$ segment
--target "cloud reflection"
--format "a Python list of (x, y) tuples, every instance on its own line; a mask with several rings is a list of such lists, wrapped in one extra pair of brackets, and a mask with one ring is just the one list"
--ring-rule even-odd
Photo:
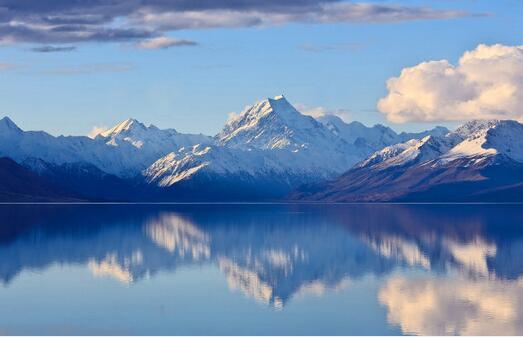
[(523, 330), (523, 284), (521, 280), (511, 281), (480, 279), (476, 280), (433, 278), (414, 278), (410, 279), (403, 276), (397, 276), (388, 280), (378, 294), (379, 301), (386, 307), (388, 312), (387, 319), (392, 324), (399, 325), (403, 333), (421, 335), (519, 335)]

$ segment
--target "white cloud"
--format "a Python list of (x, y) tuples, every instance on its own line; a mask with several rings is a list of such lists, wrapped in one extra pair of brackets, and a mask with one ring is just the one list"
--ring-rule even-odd
[(137, 48), (144, 49), (167, 49), (172, 47), (187, 46), (194, 46), (198, 44), (193, 41), (182, 39), (178, 39), (166, 37), (158, 37), (138, 42), (136, 45)]
[(523, 329), (523, 283), (517, 280), (511, 281), (484, 278), (475, 280), (430, 278), (419, 278), (409, 279), (402, 277), (392, 277), (379, 292), (378, 299), (387, 309), (388, 313), (387, 318), (390, 323), (398, 325), (404, 334), (423, 335), (519, 335)]
[(456, 66), (445, 60), (424, 62), (412, 67), (404, 68), (399, 77), (390, 78), (387, 82), (388, 95), (378, 101), (378, 109), (386, 116), (389, 121), (397, 123), (412, 122), (460, 121), (474, 119), (512, 119), (523, 120), (523, 46), (487, 45), (480, 44), (476, 49), (464, 53)]
[(107, 130), (109, 128), (106, 126), (94, 126), (88, 134), (88, 137), (93, 139), (99, 134)]
[(308, 115), (314, 118), (319, 118), (328, 115), (333, 115), (337, 116), (346, 122), (350, 120), (350, 115), (349, 110), (345, 109), (328, 109), (324, 107), (320, 106), (316, 107), (311, 107), (301, 104), (295, 104), (298, 111), (305, 115)]

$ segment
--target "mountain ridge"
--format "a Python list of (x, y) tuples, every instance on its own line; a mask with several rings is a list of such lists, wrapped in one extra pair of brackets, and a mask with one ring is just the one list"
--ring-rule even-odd
[[(519, 135), (523, 134), (523, 125), (515, 121), (489, 120), (491, 121), (471, 121), (444, 136), (428, 136), (420, 140), (414, 140), (390, 146), (378, 151), (335, 180), (296, 192), (292, 197), (301, 200), (344, 201), (348, 202), (365, 201), (523, 201), (523, 190), (518, 187), (523, 179), (523, 141)], [(493, 191), (511, 190), (512, 195), (505, 197)]]
[[(84, 136), (54, 136), (42, 131), (23, 131), (8, 117), (0, 118), (0, 156), (9, 157), (42, 178), (71, 193), (80, 195), (97, 200), (169, 201), (198, 200), (281, 200), (290, 196), (296, 200), (355, 201), (359, 200), (384, 201), (407, 197), (408, 192), (417, 193), (434, 187), (413, 179), (410, 183), (404, 176), (409, 174), (432, 184), (453, 183), (449, 173), (442, 179), (442, 172), (454, 172), (455, 177), (469, 181), (483, 174), (497, 172), (492, 166), (503, 167), (513, 181), (505, 181), (506, 186), (488, 186), (495, 189), (514, 189), (517, 185), (519, 162), (523, 162), (523, 143), (518, 140), (523, 131), (523, 125), (513, 121), (471, 121), (453, 131), (440, 127), (417, 133), (397, 133), (389, 127), (379, 124), (369, 127), (357, 122), (346, 123), (337, 116), (329, 115), (315, 118), (301, 113), (283, 95), (259, 101), (228, 120), (221, 131), (214, 136), (181, 133), (173, 129), (163, 129), (129, 118), (89, 138)], [(390, 185), (404, 186), (407, 192), (387, 194), (378, 177)], [(384, 191), (370, 197), (361, 195), (363, 190), (378, 187)], [(360, 181), (368, 181), (368, 186), (357, 186)], [(499, 154), (495, 160), (485, 159)], [(469, 170), (469, 178), (462, 172)]]

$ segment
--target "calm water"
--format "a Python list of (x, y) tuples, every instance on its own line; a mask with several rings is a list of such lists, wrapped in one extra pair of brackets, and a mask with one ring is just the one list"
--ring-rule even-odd
[(17, 206), (1, 205), (0, 213), (0, 334), (364, 334), (523, 334), (523, 207), (515, 205), (171, 205), (164, 206), (138, 205)]

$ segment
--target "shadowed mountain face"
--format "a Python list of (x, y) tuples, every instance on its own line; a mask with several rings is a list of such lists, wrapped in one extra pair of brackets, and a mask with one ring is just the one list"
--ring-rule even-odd
[(35, 173), (25, 168), (8, 158), (2, 157), (0, 160), (0, 201), (5, 202), (9, 202), (30, 201), (34, 202), (49, 201), (81, 201), (82, 199), (80, 195), (68, 191), (55, 185), (50, 181), (39, 176)]
[(161, 271), (175, 271), (182, 266), (213, 265), (219, 269), (231, 288), (239, 289), (248, 297), (275, 307), (282, 307), (295, 296), (307, 291), (327, 291), (367, 276), (384, 277), (397, 268), (411, 268), (442, 273), (457, 272), (467, 278), (486, 277), (516, 281), (523, 273), (523, 265), (515, 252), (523, 251), (523, 230), (517, 225), (523, 221), (523, 216), (517, 206), (451, 206), (441, 212), (440, 206), (403, 206), (385, 205), (363, 206), (297, 206), (274, 205), (238, 206), (187, 205), (169, 206), (108, 206), (84, 205), (80, 206), (0, 206), (0, 280), (5, 284), (16, 283), (17, 275), (24, 270), (44, 270), (57, 263), (85, 265), (94, 276), (108, 276), (125, 283), (138, 283), (146, 277), (153, 277)]

